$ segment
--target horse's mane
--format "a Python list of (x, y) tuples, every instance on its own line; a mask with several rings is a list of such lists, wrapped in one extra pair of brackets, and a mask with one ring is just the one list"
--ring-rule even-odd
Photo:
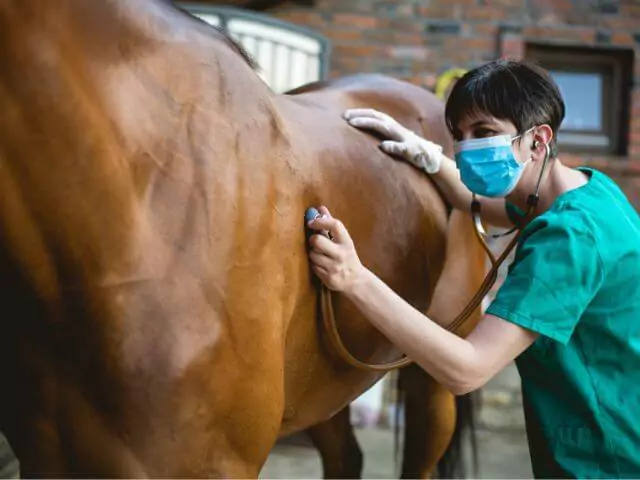
[(174, 4), (177, 11), (188, 17), (190, 21), (196, 22), (212, 30), (235, 52), (254, 70), (258, 70), (258, 65), (256, 61), (239, 42), (232, 38), (229, 33), (222, 28), (208, 23), (200, 18), (190, 14), (190, 13)]

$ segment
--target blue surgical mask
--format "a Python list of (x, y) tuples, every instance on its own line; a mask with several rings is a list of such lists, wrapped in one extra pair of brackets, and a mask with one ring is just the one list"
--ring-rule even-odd
[(512, 137), (508, 134), (484, 138), (467, 140), (456, 143), (455, 148), (455, 158), (460, 174), (461, 181), (465, 184), (470, 191), (478, 195), (495, 198), (507, 196), (515, 187), (521, 176), (525, 166), (516, 160), (513, 152), (512, 143), (521, 136)]

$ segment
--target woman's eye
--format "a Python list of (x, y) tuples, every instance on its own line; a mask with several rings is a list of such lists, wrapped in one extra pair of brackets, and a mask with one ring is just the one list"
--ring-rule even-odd
[(497, 134), (494, 130), (484, 128), (480, 128), (474, 131), (474, 136), (477, 138), (482, 138), (494, 136)]

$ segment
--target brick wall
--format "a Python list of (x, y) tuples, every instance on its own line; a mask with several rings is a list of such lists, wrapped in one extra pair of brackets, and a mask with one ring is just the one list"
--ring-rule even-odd
[(628, 155), (623, 158), (571, 154), (565, 150), (560, 157), (569, 164), (590, 164), (616, 178), (636, 207), (640, 207), (640, 0), (356, 0), (316, 0), (314, 7), (286, 5), (272, 9), (269, 13), (288, 21), (315, 29), (330, 39), (333, 47), (331, 76), (360, 72), (378, 72), (405, 79), (433, 90), (438, 75), (452, 67), (470, 68), (502, 56), (523, 57), (527, 42), (534, 40), (569, 45), (601, 47), (627, 47), (635, 50), (635, 78), (629, 129)]

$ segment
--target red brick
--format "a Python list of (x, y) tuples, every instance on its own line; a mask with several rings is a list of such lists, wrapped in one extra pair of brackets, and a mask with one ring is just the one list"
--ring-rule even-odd
[(532, 39), (544, 39), (545, 41), (556, 40), (563, 40), (576, 42), (595, 43), (596, 29), (592, 27), (583, 27), (561, 28), (531, 26), (525, 28), (523, 32), (524, 35)]
[[(494, 36), (498, 34), (499, 29), (498, 25), (494, 24), (484, 23), (474, 24), (469, 26), (472, 31), (477, 35)], [(464, 26), (467, 27), (467, 25)]]
[(464, 14), (464, 19), (471, 21), (496, 21), (503, 20), (506, 15), (505, 9), (498, 8), (494, 7), (483, 6), (479, 7), (472, 7), (465, 9)]
[(497, 40), (495, 38), (487, 37), (472, 37), (470, 38), (463, 38), (457, 39), (457, 48), (471, 51), (475, 54), (482, 53), (496, 53)]
[(424, 37), (420, 34), (402, 33), (400, 32), (395, 35), (393, 40), (396, 44), (401, 45), (428, 45), (429, 43)]
[(397, 32), (413, 33), (422, 34), (424, 27), (422, 22), (418, 22), (414, 19), (400, 18), (393, 18), (391, 19), (384, 19), (380, 20), (379, 27), (381, 28), (388, 29), (392, 31)]
[(531, 10), (546, 11), (567, 12), (571, 10), (575, 7), (570, 0), (533, 0), (531, 3)]
[(614, 33), (611, 37), (611, 43), (615, 45), (628, 46), (635, 47), (635, 41), (632, 35), (628, 33)]
[(360, 59), (356, 58), (340, 58), (331, 62), (332, 64), (332, 70), (335, 70), (343, 72), (343, 74), (356, 72), (360, 71), (363, 67), (363, 63)]
[(290, 11), (281, 13), (277, 16), (282, 20), (304, 26), (320, 28), (325, 26), (327, 24), (323, 18), (319, 13), (311, 11)]
[(419, 16), (429, 19), (461, 19), (463, 10), (460, 5), (457, 5), (452, 2), (431, 2), (425, 6), (419, 6), (417, 11)]
[(444, 56), (447, 60), (450, 63), (462, 66), (473, 60), (475, 52), (472, 48), (465, 48), (462, 43), (464, 39), (452, 37), (445, 39), (444, 44), (442, 49)]
[(385, 30), (382, 31), (374, 30), (366, 31), (360, 35), (364, 43), (372, 43), (389, 46), (422, 46), (426, 44), (425, 40), (422, 35), (416, 34), (405, 34), (401, 32), (397, 32)]
[(368, 28), (375, 28), (379, 26), (380, 20), (374, 16), (357, 15), (345, 13), (341, 13), (337, 14), (333, 17), (333, 22), (337, 25), (347, 25), (355, 27)]
[(359, 30), (343, 29), (323, 29), (321, 33), (327, 37), (327, 38), (333, 42), (341, 43), (344, 42), (356, 42), (362, 40), (363, 36), (363, 32)]
[(600, 20), (602, 27), (615, 31), (626, 30), (631, 30), (633, 31), (638, 28), (638, 19), (631, 16), (603, 16)]
[(385, 53), (386, 49), (384, 46), (367, 44), (365, 45), (334, 45), (333, 48), (334, 55), (337, 57), (360, 57), (365, 58), (378, 56)]
[(484, 0), (484, 4), (488, 7), (505, 8), (514, 8), (525, 9), (527, 5), (527, 0)]

